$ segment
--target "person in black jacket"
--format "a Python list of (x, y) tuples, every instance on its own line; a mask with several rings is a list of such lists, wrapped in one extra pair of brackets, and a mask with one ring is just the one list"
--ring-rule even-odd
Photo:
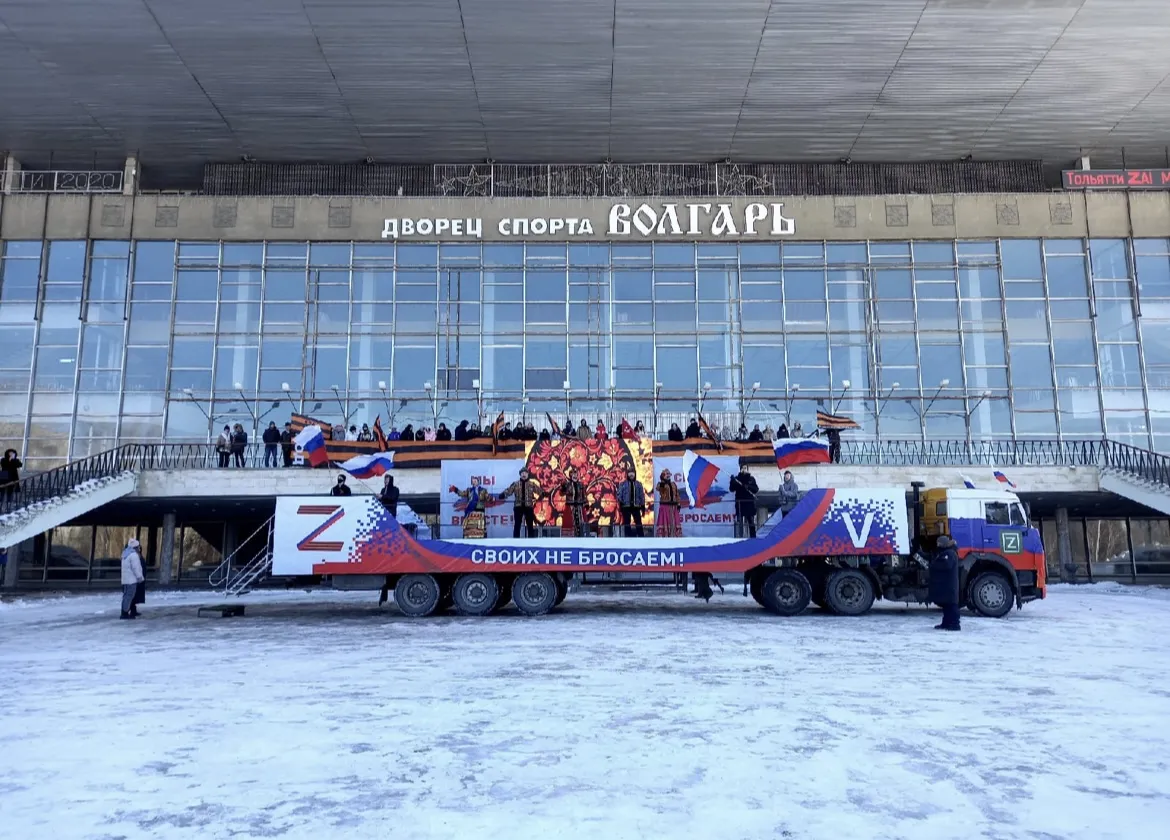
[(943, 612), (942, 622), (935, 629), (951, 631), (960, 631), (959, 591), (959, 579), (960, 563), (954, 542), (949, 536), (943, 535), (938, 538), (936, 551), (929, 559), (929, 599), (941, 607)]
[(744, 523), (752, 539), (756, 537), (756, 498), (759, 491), (759, 486), (755, 479), (745, 467), (741, 467), (740, 472), (732, 478), (729, 484), (729, 488), (735, 495), (737, 523)]
[(672, 423), (668, 433), (668, 441), (681, 442), (685, 439), (683, 433), (677, 423)]
[(265, 446), (264, 453), (264, 467), (277, 467), (278, 448), (281, 438), (280, 432), (276, 426), (275, 422), (270, 422), (268, 427), (264, 431), (262, 435), (262, 440)]
[(24, 464), (18, 457), (16, 449), (7, 449), (0, 461), (0, 487), (6, 497), (10, 497), (17, 492), (19, 480), (19, 470)]
[(412, 424), (407, 424), (403, 429), (399, 438), (404, 441), (414, 441), (415, 430)]
[(692, 419), (689, 424), (686, 430), (685, 435), (686, 438), (695, 438), (704, 437), (698, 424), (696, 419)]
[(384, 481), (384, 485), (378, 496), (381, 503), (392, 516), (397, 517), (397, 510), (400, 494), (399, 488), (395, 486), (393, 477), (390, 475), (386, 475)]
[(294, 451), (295, 446), (291, 423), (286, 422), (283, 430), (280, 434), (280, 441), (282, 457), (284, 467), (291, 467), (293, 463)]
[(840, 463), (841, 457), (841, 442), (840, 431), (831, 427), (826, 432), (826, 437), (829, 445), (830, 463)]
[(453, 439), (456, 441), (465, 441), (469, 439), (468, 430), (468, 420), (462, 420), (454, 429)]
[(786, 423), (781, 423), (776, 433), (776, 440), (787, 439), (790, 437), (790, 432)]
[(245, 466), (245, 453), (248, 441), (248, 436), (241, 424), (236, 424), (231, 440), (231, 450), (234, 461), (234, 466), (241, 468)]
[(759, 424), (756, 424), (748, 436), (748, 442), (764, 442), (764, 435), (760, 428)]
[(452, 441), (452, 432), (446, 427), (445, 423), (440, 423), (436, 431), (436, 441)]
[(330, 492), (330, 496), (351, 496), (352, 492), (347, 484), (345, 475), (338, 475), (337, 482)]

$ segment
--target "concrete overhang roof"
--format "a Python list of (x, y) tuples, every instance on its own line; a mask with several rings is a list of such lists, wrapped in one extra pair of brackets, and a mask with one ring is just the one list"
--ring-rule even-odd
[(867, 161), (1041, 158), (1065, 163), (1090, 152), (1095, 167), (1120, 165), (1165, 166), (1170, 135), (1170, 1), (1140, 0), (0, 0), (0, 149), (13, 152), (26, 167), (117, 166), (126, 154), (139, 153), (144, 165), (194, 170), (204, 162), (253, 158), (266, 161), (537, 162)]

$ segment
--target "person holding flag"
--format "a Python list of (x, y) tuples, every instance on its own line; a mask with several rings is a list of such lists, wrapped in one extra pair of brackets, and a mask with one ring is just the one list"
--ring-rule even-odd
[(485, 514), (487, 503), (490, 498), (490, 493), (480, 485), (480, 479), (472, 476), (470, 487), (462, 491), (452, 484), (448, 490), (467, 502), (462, 521), (462, 535), (464, 539), (482, 539), (486, 537), (486, 518)]
[(655, 488), (658, 498), (655, 519), (655, 537), (682, 537), (682, 532), (680, 510), (680, 494), (677, 486), (669, 469), (664, 469)]
[(740, 472), (730, 480), (729, 489), (735, 494), (736, 512), (736, 521), (741, 527), (745, 526), (751, 538), (755, 538), (757, 533), (756, 524), (756, 499), (759, 489), (756, 479), (751, 475), (746, 466), (741, 466)]

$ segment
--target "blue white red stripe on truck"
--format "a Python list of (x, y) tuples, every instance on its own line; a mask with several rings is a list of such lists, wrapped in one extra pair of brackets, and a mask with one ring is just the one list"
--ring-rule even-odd
[(549, 571), (585, 571), (603, 568), (628, 568), (632, 570), (743, 572), (776, 557), (851, 555), (892, 555), (906, 551), (906, 507), (898, 493), (878, 493), (871, 498), (832, 489), (811, 489), (794, 509), (765, 536), (745, 540), (659, 539), (533, 539), (523, 540), (415, 541), (382, 507), (373, 504), (364, 510), (358, 538), (344, 559), (313, 562), (313, 575)]

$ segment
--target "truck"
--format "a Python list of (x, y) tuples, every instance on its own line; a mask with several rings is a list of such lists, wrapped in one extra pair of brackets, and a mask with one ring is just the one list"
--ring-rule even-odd
[(488, 616), (512, 603), (525, 616), (548, 614), (564, 600), (574, 577), (591, 571), (658, 572), (681, 574), (742, 574), (755, 601), (774, 615), (795, 616), (814, 605), (839, 615), (861, 616), (878, 600), (929, 604), (927, 558), (943, 533), (954, 539), (961, 560), (960, 591), (967, 607), (979, 615), (999, 618), (1046, 594), (1045, 560), (1039, 532), (1029, 521), (1027, 507), (1010, 490), (925, 489), (916, 483), (912, 488), (810, 489), (791, 511), (754, 538), (576, 537), (537, 537), (525, 539), (425, 539), (412, 534), (373, 497), (283, 497), (277, 500), (272, 549), (272, 575), (330, 582), (335, 588), (380, 590), (385, 601), (390, 590), (400, 611), (410, 617), (428, 616), (453, 608), (463, 616)]

